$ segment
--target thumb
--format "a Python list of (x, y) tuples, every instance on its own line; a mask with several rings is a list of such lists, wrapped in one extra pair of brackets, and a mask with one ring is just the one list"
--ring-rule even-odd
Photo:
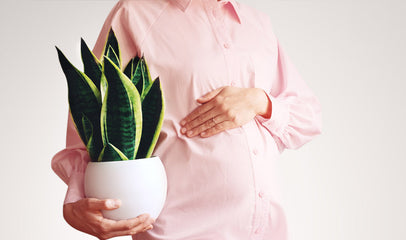
[(119, 208), (121, 204), (121, 201), (116, 199), (105, 199), (103, 200), (91, 198), (89, 199), (88, 200), (87, 205), (89, 210), (113, 210)]
[(197, 99), (197, 102), (201, 103), (205, 103), (211, 100), (216, 96), (222, 91), (224, 87), (219, 87), (221, 88), (218, 88), (204, 95)]

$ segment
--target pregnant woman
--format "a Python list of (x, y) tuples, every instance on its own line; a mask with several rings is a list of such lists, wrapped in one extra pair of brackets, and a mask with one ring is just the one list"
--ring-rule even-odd
[(55, 155), (52, 162), (53, 169), (68, 186), (64, 207), (64, 216), (67, 222), (77, 229), (103, 239), (132, 234), (133, 240), (245, 240), (252, 239), (287, 240), (287, 227), (283, 209), (279, 203), (279, 192), (275, 164), (284, 148), (298, 148), (320, 133), (321, 123), (319, 102), (289, 60), (274, 34), (268, 16), (234, 0), (122, 0), (115, 5), (107, 18), (94, 48), (97, 58), (101, 56), (108, 31), (112, 27), (118, 39), (121, 48), (123, 63), (127, 63), (132, 57), (144, 55), (148, 63), (153, 80), (159, 74), (165, 97), (166, 113), (162, 129), (154, 155), (160, 156), (166, 170), (168, 179), (168, 196), (164, 207), (158, 219), (151, 219), (147, 213), (134, 219), (115, 221), (103, 218), (100, 209), (110, 210), (120, 207), (119, 199), (99, 199), (85, 198), (83, 188), (83, 176), (89, 157), (69, 116), (66, 148)]

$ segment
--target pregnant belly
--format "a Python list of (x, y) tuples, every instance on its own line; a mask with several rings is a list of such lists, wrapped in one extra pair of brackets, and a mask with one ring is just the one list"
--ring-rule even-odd
[(200, 205), (200, 209), (209, 208), (214, 206), (227, 205), (234, 202), (247, 201), (247, 197), (253, 191), (252, 169), (244, 133), (239, 129), (235, 129), (218, 134), (209, 138), (199, 138), (201, 137), (188, 138), (182, 135), (163, 129), (162, 134), (164, 137), (160, 141), (155, 153), (162, 159), (168, 176), (168, 188), (167, 207), (181, 208), (184, 209), (189, 207), (195, 209), (196, 204)]

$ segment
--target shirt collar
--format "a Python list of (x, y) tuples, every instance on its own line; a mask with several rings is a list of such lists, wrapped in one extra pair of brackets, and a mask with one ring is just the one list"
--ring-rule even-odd
[[(238, 21), (241, 25), (240, 5), (234, 0), (222, 0), (220, 1), (225, 3), (223, 4), (228, 4), (229, 2), (232, 6), (235, 12)], [(194, 0), (174, 0), (176, 1), (178, 6), (181, 10), (185, 12), (190, 5), (190, 3)]]

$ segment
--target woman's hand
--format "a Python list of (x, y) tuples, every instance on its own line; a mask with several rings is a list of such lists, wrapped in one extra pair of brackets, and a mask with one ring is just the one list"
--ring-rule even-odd
[(181, 121), (181, 133), (189, 137), (193, 137), (199, 135), (202, 137), (209, 137), (225, 130), (239, 127), (250, 121), (257, 115), (261, 115), (265, 117), (270, 117), (272, 106), (270, 101), (265, 93), (262, 89), (254, 88), (240, 88), (228, 86), (222, 87), (211, 92), (196, 100), (202, 104)]
[(78, 230), (92, 235), (102, 240), (119, 236), (132, 235), (152, 229), (152, 224), (155, 219), (150, 218), (148, 214), (144, 214), (132, 219), (126, 220), (116, 221), (104, 218), (100, 210), (111, 210), (119, 208), (121, 202), (118, 200), (107, 199), (105, 200), (101, 200), (93, 198), (86, 198), (76, 202), (65, 204), (63, 210), (65, 220), (73, 227)]

